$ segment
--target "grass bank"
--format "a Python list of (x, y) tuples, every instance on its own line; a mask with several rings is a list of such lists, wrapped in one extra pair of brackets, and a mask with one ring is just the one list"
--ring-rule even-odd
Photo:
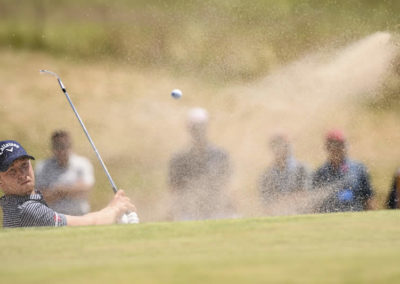
[(305, 216), (178, 223), (151, 223), (139, 225), (46, 229), (24, 229), (0, 231), (0, 256), (4, 261), (0, 269), (2, 283), (41, 283), (46, 282), (69, 283), (107, 283), (111, 282), (126, 283), (266, 283), (389, 283), (397, 280), (400, 275), (398, 271), (400, 246), (398, 220), (400, 216), (397, 210), (352, 214), (304, 215)]

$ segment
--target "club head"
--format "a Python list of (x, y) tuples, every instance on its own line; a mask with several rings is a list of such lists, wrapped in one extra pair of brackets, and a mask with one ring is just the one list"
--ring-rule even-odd
[(58, 79), (60, 79), (58, 75), (54, 72), (47, 70), (42, 69), (41, 71), (40, 69), (40, 73), (46, 73), (56, 77)]
[(42, 69), (41, 71), (40, 69), (40, 73), (46, 73), (55, 77), (56, 77), (63, 92), (65, 93), (66, 91), (66, 89), (59, 76), (54, 72), (47, 70)]

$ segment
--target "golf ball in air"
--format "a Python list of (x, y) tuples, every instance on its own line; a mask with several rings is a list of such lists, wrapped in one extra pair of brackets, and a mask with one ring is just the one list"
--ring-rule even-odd
[(173, 89), (175, 90), (172, 90), (171, 95), (174, 99), (180, 99), (182, 95), (182, 94), (181, 90), (177, 89)]

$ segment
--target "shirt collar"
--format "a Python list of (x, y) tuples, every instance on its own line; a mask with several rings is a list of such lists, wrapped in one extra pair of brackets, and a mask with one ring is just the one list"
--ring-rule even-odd
[(33, 200), (37, 200), (39, 201), (43, 199), (43, 198), (42, 194), (38, 191), (35, 190), (34, 192), (29, 195), (22, 195), (24, 196), (18, 195), (4, 195), (0, 198), (0, 202), (3, 204), (4, 202), (8, 202), (13, 200), (22, 201)]

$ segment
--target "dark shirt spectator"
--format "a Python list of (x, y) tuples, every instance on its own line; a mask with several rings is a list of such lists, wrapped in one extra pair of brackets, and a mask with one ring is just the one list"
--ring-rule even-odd
[(328, 132), (326, 139), (326, 148), (328, 155), (328, 161), (315, 172), (313, 176), (312, 183), (313, 188), (323, 191), (327, 194), (317, 211), (321, 212), (352, 211), (361, 211), (373, 208), (372, 201), (374, 194), (371, 186), (368, 172), (365, 166), (361, 163), (350, 160), (347, 156), (345, 137), (341, 131), (336, 130)]
[(396, 209), (400, 208), (400, 169), (399, 169), (394, 176), (390, 192), (386, 203), (386, 207), (389, 209)]

